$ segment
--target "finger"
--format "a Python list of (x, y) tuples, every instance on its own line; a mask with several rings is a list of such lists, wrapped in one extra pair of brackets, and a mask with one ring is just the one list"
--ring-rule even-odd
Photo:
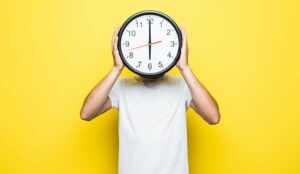
[(184, 42), (187, 47), (187, 34), (185, 30), (183, 28), (184, 32)]
[(184, 26), (180, 26), (181, 36), (182, 34), (182, 40), (184, 40), (186, 36), (186, 33), (183, 27)]
[(112, 48), (114, 46), (114, 42), (115, 36), (119, 36), (118, 35), (120, 28), (121, 27), (117, 27), (114, 32), (112, 39)]
[(181, 26), (182, 33), (183, 39), (186, 39), (186, 34), (185, 30), (183, 26)]
[(112, 53), (114, 53), (115, 49), (115, 45), (114, 47), (115, 44), (116, 36), (113, 36), (111, 45), (112, 49)]
[(120, 28), (121, 27), (117, 27), (114, 32), (114, 36), (117, 36), (119, 32)]
[(114, 45), (115, 36), (113, 36), (111, 41), (111, 45), (113, 49)]
[(182, 39), (182, 50), (186, 50), (187, 46), (187, 35), (183, 27), (181, 25)]
[(183, 26), (180, 26), (180, 29), (183, 36), (187, 34), (186, 33), (185, 30)]
[(117, 49), (118, 40), (118, 36), (114, 36), (114, 40), (113, 49), (115, 53), (118, 53), (118, 47)]

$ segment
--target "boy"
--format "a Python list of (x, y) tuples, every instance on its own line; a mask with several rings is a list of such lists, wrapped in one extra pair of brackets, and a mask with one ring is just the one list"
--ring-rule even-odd
[(119, 150), (118, 173), (121, 174), (189, 174), (187, 143), (186, 116), (186, 110), (190, 107), (206, 121), (210, 124), (217, 124), (220, 119), (220, 115), (218, 106), (215, 100), (194, 75), (188, 64), (188, 49), (186, 32), (180, 27), (183, 37), (182, 41), (181, 56), (176, 65), (180, 72), (183, 78), (178, 76), (165, 74), (161, 77), (154, 79), (148, 79), (140, 76), (126, 77), (119, 77), (120, 74), (124, 67), (117, 48), (118, 34), (119, 28), (115, 31), (112, 42), (112, 49), (114, 60), (114, 66), (110, 71), (87, 96), (81, 109), (80, 115), (83, 120), (89, 121), (102, 114), (111, 108), (116, 108), (119, 112)]

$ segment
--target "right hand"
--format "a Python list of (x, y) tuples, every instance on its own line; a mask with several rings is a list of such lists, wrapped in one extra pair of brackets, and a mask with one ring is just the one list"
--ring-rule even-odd
[(114, 59), (114, 67), (121, 71), (123, 70), (124, 66), (124, 65), (120, 57), (119, 52), (117, 47), (118, 39), (118, 33), (120, 29), (119, 26), (117, 29), (116, 27), (112, 40), (112, 52)]

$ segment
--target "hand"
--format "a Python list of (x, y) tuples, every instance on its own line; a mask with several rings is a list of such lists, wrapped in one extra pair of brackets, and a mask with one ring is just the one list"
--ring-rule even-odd
[(180, 29), (182, 34), (182, 43), (181, 54), (180, 58), (177, 63), (176, 65), (177, 67), (180, 71), (184, 70), (184, 69), (189, 67), (188, 62), (188, 48), (187, 39), (187, 35), (183, 27), (181, 25)]
[(116, 27), (112, 40), (112, 52), (114, 59), (114, 68), (119, 69), (117, 70), (122, 71), (124, 67), (124, 65), (120, 57), (119, 52), (117, 47), (118, 39), (118, 33), (120, 29), (119, 26), (117, 29)]

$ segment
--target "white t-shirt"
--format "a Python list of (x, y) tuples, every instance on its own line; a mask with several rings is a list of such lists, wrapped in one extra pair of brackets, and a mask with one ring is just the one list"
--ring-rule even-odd
[(186, 111), (190, 104), (192, 98), (187, 85), (182, 77), (175, 75), (170, 75), (166, 74), (157, 80), (153, 81), (144, 80), (138, 76), (119, 77), (116, 81), (109, 94), (110, 99), (113, 107), (119, 110), (119, 123), (118, 127), (119, 139), (119, 147), (118, 174), (189, 174), (186, 121)]

